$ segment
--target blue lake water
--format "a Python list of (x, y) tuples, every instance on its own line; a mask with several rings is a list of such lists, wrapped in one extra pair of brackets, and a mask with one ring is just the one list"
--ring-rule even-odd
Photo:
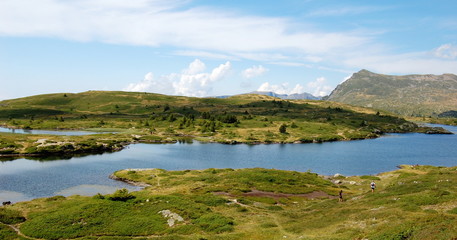
[(0, 132), (12, 133), (19, 134), (37, 134), (54, 135), (58, 135), (75, 136), (84, 135), (99, 134), (104, 132), (100, 132), (80, 131), (74, 131), (48, 130), (44, 130), (24, 129), (16, 129), (10, 128), (0, 127)]
[[(199, 169), (214, 168), (245, 168), (258, 167), (302, 171), (310, 171), (325, 175), (331, 175), (338, 173), (345, 175), (360, 175), (375, 174), (396, 169), (396, 165), (407, 164), (414, 164), (444, 166), (457, 166), (457, 135), (431, 135), (411, 133), (409, 134), (392, 134), (376, 139), (316, 144), (226, 145), (220, 144), (208, 144), (196, 142), (189, 144), (138, 144), (132, 145), (120, 152), (86, 156), (63, 160), (44, 161), (22, 159), (0, 162), (0, 201), (22, 201), (45, 196), (62, 195), (66, 196), (75, 194), (92, 195), (99, 192), (104, 194), (112, 192), (116, 189), (124, 187), (132, 190), (137, 189), (124, 183), (112, 180), (107, 177), (116, 170), (131, 168), (160, 168), (170, 170)], [(448, 130), (457, 133), (457, 127), (444, 126)]]

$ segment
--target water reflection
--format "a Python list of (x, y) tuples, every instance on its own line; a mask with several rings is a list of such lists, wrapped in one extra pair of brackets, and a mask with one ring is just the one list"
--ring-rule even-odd
[(0, 132), (10, 133), (17, 134), (35, 134), (52, 135), (56, 135), (75, 136), (90, 135), (94, 134), (111, 133), (113, 132), (101, 132), (81, 131), (77, 131), (61, 130), (63, 131), (57, 130), (43, 130), (23, 129), (16, 129), (10, 128), (0, 127)]
[[(170, 170), (199, 169), (214, 168), (249, 168), (258, 167), (302, 171), (310, 170), (319, 174), (330, 175), (339, 173), (347, 176), (373, 174), (393, 170), (400, 164), (414, 164), (444, 166), (457, 166), (457, 135), (431, 135), (411, 133), (412, 134), (394, 134), (375, 139), (341, 142), (333, 142), (318, 144), (277, 144), (245, 145), (204, 144), (197, 142), (190, 144), (183, 143), (169, 144), (134, 144), (120, 152), (63, 159), (42, 161), (23, 159), (0, 162), (0, 201), (14, 201), (18, 198), (22, 200), (59, 194), (66, 195), (77, 194), (84, 195), (127, 187), (132, 190), (136, 187), (107, 178), (110, 174), (117, 170), (129, 168), (160, 168)], [(450, 131), (457, 132), (457, 127), (444, 126)]]
[(29, 200), (31, 199), (31, 197), (19, 192), (9, 191), (4, 191), (0, 190), (0, 202), (10, 201), (14, 203), (15, 202), (17, 202)]

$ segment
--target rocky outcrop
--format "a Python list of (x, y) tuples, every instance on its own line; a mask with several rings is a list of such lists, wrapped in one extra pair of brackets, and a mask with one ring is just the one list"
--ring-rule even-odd
[(183, 222), (184, 220), (181, 216), (176, 213), (172, 212), (171, 211), (166, 209), (167, 210), (162, 210), (157, 213), (160, 214), (165, 218), (167, 218), (167, 224), (170, 226), (168, 227), (172, 227), (178, 222)]

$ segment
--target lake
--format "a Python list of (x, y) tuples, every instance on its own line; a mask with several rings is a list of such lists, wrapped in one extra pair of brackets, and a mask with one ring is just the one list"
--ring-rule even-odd
[[(119, 152), (49, 161), (20, 159), (0, 162), (0, 201), (22, 201), (40, 197), (59, 195), (69, 196), (74, 194), (87, 195), (93, 195), (97, 193), (107, 194), (124, 187), (134, 191), (139, 188), (107, 178), (111, 173), (117, 170), (129, 168), (160, 168), (170, 170), (199, 169), (214, 168), (247, 168), (258, 167), (302, 171), (310, 171), (325, 175), (331, 175), (338, 173), (345, 175), (366, 175), (395, 170), (397, 165), (404, 164), (414, 164), (444, 166), (457, 166), (457, 135), (430, 135), (414, 133), (407, 134), (391, 134), (380, 138), (365, 140), (308, 144), (233, 145), (213, 144), (195, 142), (191, 144), (180, 143), (172, 144), (134, 144)], [(453, 132), (457, 134), (457, 127), (442, 126)]]
[(17, 129), (2, 127), (0, 127), (0, 132), (12, 133), (19, 134), (33, 134), (54, 135), (60, 135), (73, 136), (88, 135), (106, 133), (104, 132), (98, 132), (82, 131), (78, 131), (50, 130), (44, 130), (24, 129)]

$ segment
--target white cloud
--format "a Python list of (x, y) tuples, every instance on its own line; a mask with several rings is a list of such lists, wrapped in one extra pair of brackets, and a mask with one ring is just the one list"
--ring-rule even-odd
[(206, 66), (203, 62), (198, 59), (196, 59), (185, 69), (180, 73), (173, 73), (162, 76), (158, 79), (154, 78), (152, 73), (146, 74), (144, 80), (138, 83), (131, 83), (124, 89), (125, 91), (154, 92), (166, 94), (170, 94), (200, 97), (207, 96), (211, 89), (213, 83), (222, 79), (228, 74), (231, 68), (231, 63), (228, 62), (221, 64), (210, 72), (205, 72)]
[(451, 44), (445, 44), (443, 45), (442, 45), (433, 51), (433, 54), (437, 57), (447, 59), (456, 59), (457, 57), (457, 46), (455, 46)]
[[(287, 65), (314, 67), (308, 63), (319, 63), (352, 70), (366, 68), (385, 73), (437, 73), (450, 72), (457, 73), (457, 63), (454, 61), (457, 57), (456, 45), (446, 44), (428, 52), (404, 54), (389, 54), (389, 50), (396, 48), (379, 43), (386, 29), (371, 30), (358, 28), (355, 24), (353, 30), (341, 31), (317, 29), (313, 22), (304, 22), (302, 18), (272, 17), (249, 15), (242, 11), (208, 7), (191, 7), (197, 5), (188, 0), (137, 0), (133, 1), (117, 0), (74, 0), (70, 1), (56, 0), (0, 0), (0, 36), (39, 37), (57, 38), (78, 41), (99, 42), (117, 44), (163, 47), (167, 49), (182, 49), (173, 53), (180, 55), (229, 60), (244, 59)], [(308, 16), (340, 16), (382, 11), (390, 7), (344, 6), (335, 8), (321, 9), (308, 14)], [(451, 18), (448, 22), (454, 24)]]
[(259, 66), (254, 66), (250, 68), (248, 68), (243, 71), (242, 72), (242, 76), (247, 79), (248, 79), (260, 76), (264, 74), (266, 72), (270, 70), (266, 68), (261, 65), (257, 65)]
[(278, 61), (276, 62), (268, 62), (271, 64), (283, 66), (298, 67), (304, 67), (311, 68), (312, 66), (313, 65), (308, 65), (303, 63), (297, 62)]
[(145, 75), (143, 80), (141, 82), (135, 83), (130, 83), (127, 87), (123, 89), (124, 91), (141, 92), (152, 92), (168, 94), (172, 94), (173, 93), (169, 91), (172, 87), (171, 82), (167, 81), (163, 81), (163, 79), (155, 79), (152, 72), (150, 72)]
[(327, 81), (324, 77), (320, 77), (321, 78), (317, 78), (315, 81), (307, 83), (307, 89), (309, 89), (311, 94), (312, 93), (315, 97), (316, 96), (322, 97), (328, 95), (333, 89), (332, 87), (327, 85)]
[(257, 90), (258, 91), (274, 92), (278, 94), (286, 94), (290, 95), (291, 94), (307, 92), (320, 97), (328, 95), (333, 89), (333, 87), (329, 86), (326, 79), (324, 77), (320, 77), (313, 81), (308, 83), (304, 86), (300, 84), (296, 84), (292, 89), (287, 81), (281, 84), (271, 84), (268, 82), (263, 83)]
[(340, 82), (343, 83), (349, 79), (354, 75), (352, 74), (351, 74), (347, 76)]
[(192, 75), (197, 74), (202, 72), (206, 69), (206, 65), (201, 61), (199, 59), (195, 59), (192, 63), (190, 63), (188, 68), (183, 70), (183, 73), (187, 75)]
[[(51, 0), (1, 0), (0, 5), (0, 34), (1, 36), (19, 36), (52, 37), (81, 41), (96, 41), (108, 43), (153, 46), (171, 46), (208, 52), (215, 51), (221, 54), (230, 53), (248, 57), (254, 53), (258, 53), (275, 51), (280, 52), (284, 49), (294, 53), (300, 52), (312, 55), (329, 52), (338, 49), (352, 49), (366, 43), (371, 40), (353, 32), (325, 32), (304, 27), (297, 28), (295, 23), (286, 18), (255, 16), (207, 7), (197, 7), (189, 8), (186, 1), (173, 0), (169, 1), (147, 0), (132, 1), (84, 0), (65, 1)], [(273, 53), (272, 57), (282, 55)]]
[(281, 84), (271, 84), (268, 82), (264, 82), (266, 83), (261, 84), (257, 91), (268, 92), (273, 92), (279, 94), (288, 94), (288, 95), (296, 93), (303, 93), (304, 91), (304, 87), (299, 84), (295, 85), (296, 86), (292, 89), (290, 89), (289, 85), (290, 84), (286, 82)]
[(414, 53), (391, 55), (376, 55), (354, 56), (343, 61), (346, 66), (358, 69), (369, 69), (378, 73), (391, 74), (435, 74), (452, 73), (457, 74), (457, 61), (452, 59), (439, 58), (429, 52), (417, 52), (419, 53)]
[(261, 84), (257, 90), (257, 91), (268, 92), (274, 92), (278, 94), (288, 94), (288, 89), (287, 91), (288, 85), (288, 83), (283, 83), (279, 85), (270, 84), (269, 82), (264, 82), (266, 83)]
[(306, 92), (304, 90), (304, 87), (301, 85), (299, 84), (295, 84), (297, 85), (291, 90), (289, 94), (293, 94)]
[(175, 51), (174, 54), (180, 56), (187, 56), (198, 57), (214, 59), (233, 60), (239, 60), (238, 58), (230, 55), (217, 53), (208, 52), (204, 51), (184, 50), (181, 50), (179, 51)]
[(324, 17), (339, 16), (354, 15), (369, 13), (379, 11), (387, 10), (389, 8), (387, 7), (382, 7), (358, 6), (351, 6), (349, 7), (345, 6), (347, 7), (333, 8), (329, 8), (321, 9), (311, 12), (307, 15), (311, 17)]

